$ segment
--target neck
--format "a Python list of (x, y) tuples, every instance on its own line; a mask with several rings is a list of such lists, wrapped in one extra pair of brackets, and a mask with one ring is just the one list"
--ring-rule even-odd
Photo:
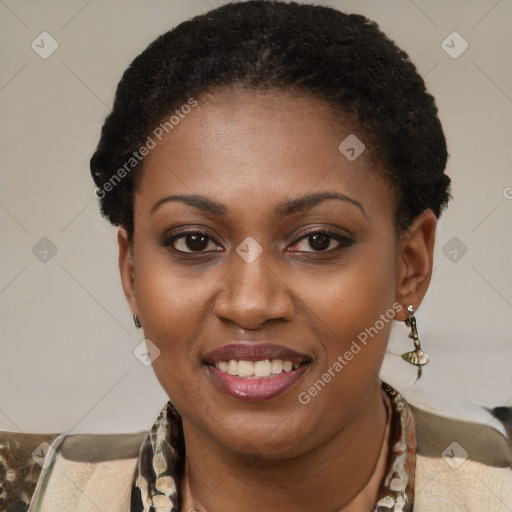
[[(379, 475), (375, 475), (376, 465), (383, 445), (387, 416), (387, 409), (380, 386), (376, 384), (375, 389), (360, 408), (360, 413), (332, 437), (310, 451), (292, 459), (260, 461), (256, 464), (250, 464), (216, 444), (183, 421), (186, 446), (185, 471), (180, 483), (181, 512), (195, 509), (199, 512), (222, 512), (254, 510), (302, 512), (307, 511), (315, 512), (353, 510), (350, 504), (358, 497), (357, 503), (368, 502), (367, 506), (360, 510), (369, 510), (376, 501), (379, 485), (384, 475), (385, 467), (378, 465)], [(359, 495), (364, 488), (364, 500)]]

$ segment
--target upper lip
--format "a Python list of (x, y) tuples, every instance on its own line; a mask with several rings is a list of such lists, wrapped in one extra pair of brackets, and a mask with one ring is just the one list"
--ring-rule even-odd
[(234, 342), (218, 348), (206, 354), (203, 360), (204, 364), (213, 364), (219, 361), (239, 360), (256, 361), (268, 359), (273, 360), (280, 359), (295, 362), (303, 362), (311, 360), (309, 356), (284, 346), (273, 343)]

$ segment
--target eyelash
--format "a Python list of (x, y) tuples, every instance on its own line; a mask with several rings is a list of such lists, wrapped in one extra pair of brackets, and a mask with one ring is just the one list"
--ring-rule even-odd
[[(351, 237), (341, 235), (325, 229), (318, 229), (306, 232), (293, 242), (292, 246), (295, 245), (301, 241), (317, 234), (327, 235), (328, 237), (337, 241), (339, 244), (336, 248), (320, 251), (298, 251), (296, 252), (319, 254), (332, 253), (341, 249), (349, 247), (355, 243)], [(195, 235), (200, 235), (205, 237), (216, 243), (214, 239), (206, 232), (199, 230), (192, 230), (175, 234), (164, 238), (161, 245), (168, 248), (170, 247), (175, 253), (182, 254), (204, 254), (210, 251), (182, 251), (174, 248), (173, 243), (177, 240)], [(221, 251), (212, 251), (216, 253)]]

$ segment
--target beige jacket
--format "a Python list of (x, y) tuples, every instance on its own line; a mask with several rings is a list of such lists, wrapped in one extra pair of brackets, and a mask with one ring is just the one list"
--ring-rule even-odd
[[(0, 460), (3, 465), (17, 464), (20, 469), (18, 477), (25, 478), (23, 485), (10, 486), (12, 510), (35, 512), (129, 512), (131, 491), (140, 446), (147, 433), (107, 435), (84, 434), (65, 436), (29, 434), (16, 434), (4, 432), (0, 434)], [(417, 453), (414, 512), (512, 512), (512, 442), (509, 429), (512, 425), (512, 409), (501, 408), (502, 415), (508, 416), (498, 429), (490, 424), (496, 419), (489, 414), (489, 424), (474, 423), (446, 418), (411, 406), (415, 418), (417, 441)], [(14, 485), (17, 476), (7, 470), (4, 479)], [(25, 471), (28, 459), (32, 460), (30, 471)], [(22, 508), (24, 502), (30, 502), (29, 508)], [(0, 494), (0, 503), (7, 497)]]

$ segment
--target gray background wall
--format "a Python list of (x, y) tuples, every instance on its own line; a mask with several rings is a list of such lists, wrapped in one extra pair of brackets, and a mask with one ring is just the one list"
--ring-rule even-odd
[[(152, 39), (184, 20), (221, 3), (213, 0), (92, 1), (28, 1), (0, 0), (0, 63), (1, 152), (0, 222), (2, 231), (0, 281), (1, 348), (0, 355), (0, 429), (31, 432), (123, 432), (149, 428), (166, 399), (150, 367), (144, 366), (132, 353), (144, 337), (134, 326), (119, 283), (115, 231), (99, 214), (87, 163), (97, 142), (101, 125), (111, 106), (115, 87), (125, 67)], [(512, 109), (512, 74), (510, 65), (512, 4), (509, 0), (414, 0), (333, 0), (322, 2), (345, 11), (362, 13), (377, 21), (385, 32), (409, 53), (436, 98), (449, 145), (448, 173), (452, 177), (454, 199), (439, 225), (433, 282), (417, 317), (420, 337), (432, 360), (422, 378), (407, 396), (449, 414), (463, 414), (464, 404), (512, 404), (512, 175), (511, 171)], [(388, 355), (381, 376), (404, 391), (413, 382), (416, 372), (397, 356)], [(411, 349), (404, 325), (396, 324), (389, 347), (390, 354)], [(53, 43), (43, 32), (49, 32), (59, 47), (44, 60)]]

